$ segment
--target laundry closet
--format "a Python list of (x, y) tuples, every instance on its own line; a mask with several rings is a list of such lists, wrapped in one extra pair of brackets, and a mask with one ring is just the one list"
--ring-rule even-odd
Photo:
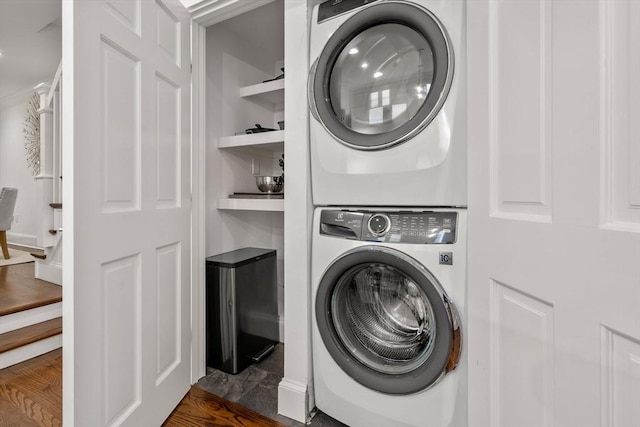
[[(311, 350), (311, 249), (313, 212), (310, 169), (311, 123), (307, 93), (311, 54), (311, 14), (317, 0), (254, 1), (191, 0), (188, 12), (174, 1), (63, 2), (63, 154), (65, 259), (71, 261), (64, 269), (64, 424), (89, 425), (160, 425), (191, 384), (203, 376), (204, 258), (246, 246), (273, 248), (278, 251), (279, 316), (286, 312), (284, 376), (278, 387), (278, 413), (304, 423), (316, 405), (321, 410)], [(640, 116), (639, 51), (640, 2), (609, 0), (595, 2), (480, 0), (464, 2), (435, 0), (433, 5), (466, 5), (462, 46), (467, 45), (467, 119), (462, 121), (468, 137), (468, 253), (465, 346), (468, 356), (468, 419), (474, 425), (516, 426), (533, 425), (639, 425), (640, 301), (638, 287), (640, 249), (639, 122), (632, 119)], [(256, 192), (255, 175), (281, 175), (278, 161), (286, 150), (285, 199), (228, 198), (233, 193)], [(257, 124), (276, 129), (286, 115), (285, 130), (256, 134), (241, 134)], [(284, 62), (286, 93), (273, 82)], [(423, 405), (411, 405), (415, 417), (426, 413)], [(256, 94), (279, 93), (282, 99), (264, 99)], [(407, 205), (386, 200), (388, 208)]]
[[(206, 132), (205, 189), (206, 197), (205, 220), (206, 232), (205, 255), (210, 256), (246, 247), (268, 248), (277, 250), (278, 315), (280, 324), (280, 340), (283, 341), (284, 201), (286, 189), (272, 193), (261, 192), (256, 185), (256, 176), (281, 177), (284, 172), (283, 161), (285, 138), (284, 123), (284, 19), (283, 0), (277, 0), (206, 28), (206, 104), (205, 124)], [(261, 132), (259, 128), (275, 129), (270, 131)]]

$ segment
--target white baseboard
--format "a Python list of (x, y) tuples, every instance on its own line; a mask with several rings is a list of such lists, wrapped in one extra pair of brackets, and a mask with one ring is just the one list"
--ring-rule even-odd
[(62, 316), (62, 302), (56, 303), (19, 312), (2, 316), (2, 322), (0, 322), (0, 334), (36, 324)]
[(308, 400), (307, 387), (303, 384), (283, 378), (279, 384), (278, 389), (278, 414), (279, 414), (305, 424), (309, 421)]
[(9, 231), (7, 231), (7, 240), (9, 244), (13, 244), (19, 246), (23, 246), (29, 248), (37, 248), (37, 236), (33, 235), (26, 234), (16, 233)]
[(0, 369), (2, 369), (38, 356), (56, 349), (62, 347), (62, 334), (61, 334), (29, 344), (0, 354)]
[(46, 260), (42, 260), (36, 259), (35, 268), (35, 277), (39, 279), (59, 285), (62, 285), (62, 264), (57, 263), (53, 263), (47, 264)]
[(285, 338), (284, 329), (284, 316), (279, 316), (278, 320), (279, 328), (279, 342), (285, 343), (284, 342), (284, 336)]

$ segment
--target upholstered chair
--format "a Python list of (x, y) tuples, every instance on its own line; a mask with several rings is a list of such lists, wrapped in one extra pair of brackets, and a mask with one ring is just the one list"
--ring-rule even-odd
[(4, 187), (0, 192), (0, 244), (4, 258), (9, 259), (10, 257), (7, 245), (6, 231), (11, 228), (18, 190), (15, 188)]

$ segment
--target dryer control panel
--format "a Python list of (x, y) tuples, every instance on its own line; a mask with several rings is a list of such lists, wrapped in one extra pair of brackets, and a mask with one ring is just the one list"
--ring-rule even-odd
[(327, 209), (322, 211), (320, 221), (320, 234), (356, 240), (395, 243), (422, 244), (448, 244), (456, 242), (457, 212), (443, 211), (368, 211), (338, 210)]
[(348, 12), (359, 7), (372, 3), (379, 0), (329, 0), (319, 4), (318, 15), (318, 23), (319, 23)]

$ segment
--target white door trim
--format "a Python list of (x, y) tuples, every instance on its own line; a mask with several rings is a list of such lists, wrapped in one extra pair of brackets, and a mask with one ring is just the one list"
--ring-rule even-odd
[(254, 0), (250, 2), (234, 0), (205, 0), (188, 7), (192, 20), (191, 39), (192, 71), (192, 215), (193, 223), (192, 240), (192, 383), (196, 382), (206, 374), (205, 286), (206, 226), (206, 91), (206, 28), (210, 26), (272, 2), (274, 0)]
[(206, 49), (206, 28), (196, 21), (192, 19), (192, 94), (192, 112), (191, 116), (192, 136), (192, 265), (192, 374), (191, 382), (195, 383), (206, 374), (205, 281), (205, 265), (203, 261), (206, 254), (206, 186), (205, 182), (206, 160), (206, 114), (205, 99), (206, 77), (205, 61)]
[(239, 15), (272, 2), (275, 0), (254, 0), (250, 1), (228, 0), (204, 0), (188, 8), (191, 14), (193, 21), (205, 27), (207, 27)]
[[(206, 157), (206, 27), (233, 17), (269, 3), (274, 0), (241, 1), (237, 0), (206, 0), (190, 7), (192, 22), (192, 149), (193, 231), (192, 245), (193, 267), (192, 300), (192, 382), (196, 381), (206, 373), (205, 346), (205, 319), (204, 298), (205, 288), (204, 259), (206, 255), (206, 203), (205, 161)], [(285, 377), (279, 386), (279, 414), (305, 423), (314, 404), (311, 381), (308, 307), (304, 304), (290, 302), (285, 309), (290, 322), (285, 331), (285, 340), (291, 344), (285, 351), (285, 357), (289, 362)], [(310, 222), (313, 209), (311, 204), (308, 163), (291, 166), (302, 179), (298, 182), (299, 198), (294, 201), (291, 197), (284, 203), (300, 214), (294, 219), (287, 220), (285, 213), (285, 228), (293, 227), (296, 231), (291, 233), (289, 238), (285, 237), (287, 242), (296, 241), (286, 252), (290, 254), (296, 253), (296, 260), (285, 267), (285, 290), (288, 286), (290, 291), (286, 292), (285, 300), (293, 301), (308, 300), (308, 285), (310, 274), (310, 261), (308, 253), (310, 238)], [(292, 138), (306, 141), (308, 133), (306, 112), (289, 112), (286, 121), (301, 124), (289, 126), (287, 132)], [(304, 24), (291, 25), (289, 30), (305, 27), (309, 8), (306, 3), (285, 0), (285, 16), (304, 16)], [(301, 64), (306, 70), (308, 34), (303, 34), (295, 43), (296, 51), (295, 68)], [(287, 155), (288, 158), (306, 158), (308, 147), (303, 144)], [(294, 79), (296, 83), (287, 83), (287, 87), (306, 87), (306, 73)], [(301, 246), (308, 247), (304, 255), (298, 255)], [(293, 264), (297, 265), (296, 275), (292, 274)], [(298, 105), (300, 97), (305, 95), (300, 94), (295, 100)], [(288, 96), (294, 97), (293, 90)], [(306, 238), (301, 242), (300, 235)], [(295, 120), (288, 120), (295, 115)]]

